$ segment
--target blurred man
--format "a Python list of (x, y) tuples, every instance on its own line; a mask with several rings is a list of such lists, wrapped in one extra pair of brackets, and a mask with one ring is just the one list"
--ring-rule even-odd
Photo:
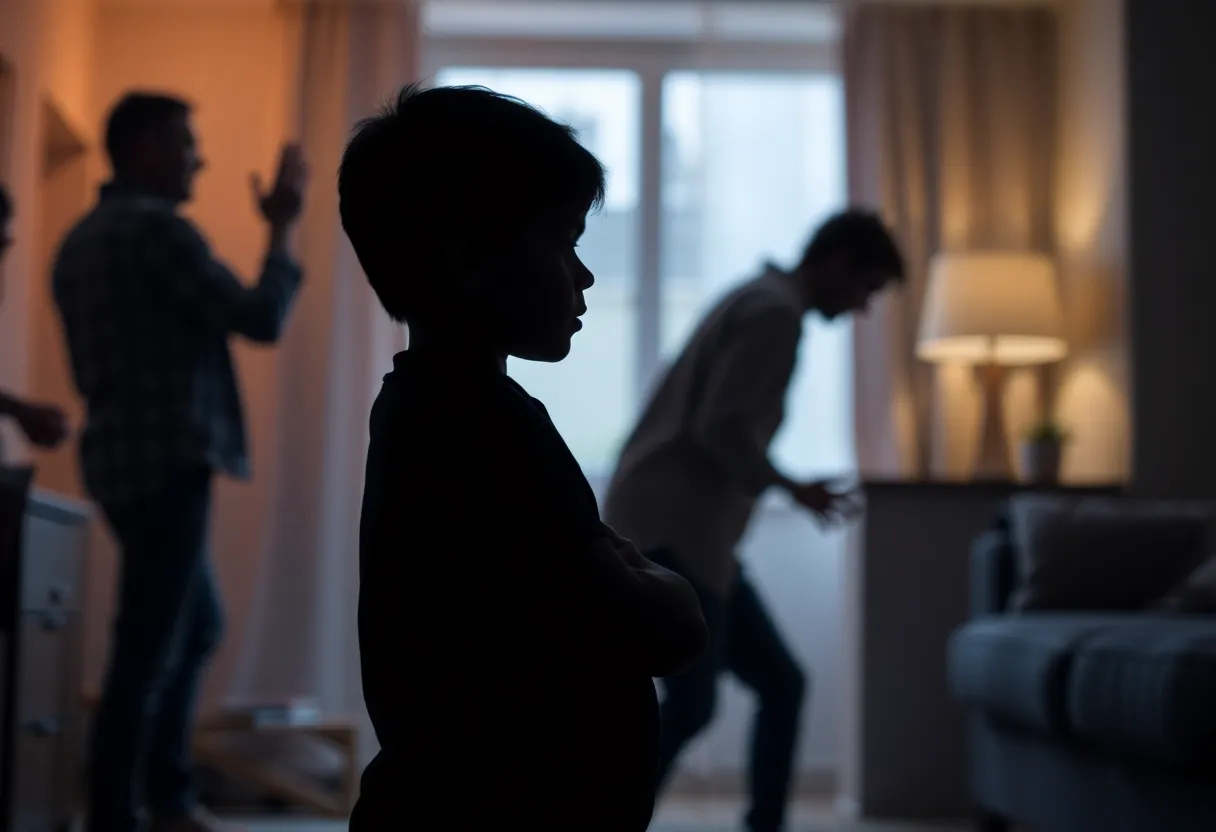
[(104, 138), (114, 178), (102, 188), (98, 203), (67, 236), (54, 265), (53, 293), (67, 338), (74, 380), (88, 406), (80, 454), (86, 487), (100, 507), (121, 549), (121, 569), (109, 663), (91, 737), (88, 811), (90, 832), (135, 832), (144, 806), (151, 815), (151, 832), (203, 832), (217, 827), (197, 808), (189, 759), (196, 691), (202, 671), (222, 632), (221, 606), (206, 550), (213, 474), (248, 476), (248, 448), (229, 346), (233, 334), (264, 344), (277, 341), (302, 275), (289, 253), (289, 236), (301, 209), (305, 171), (298, 147), (284, 148), (274, 186), (265, 191), (254, 176), (254, 199), (267, 227), (267, 246), (259, 281), (248, 288), (216, 258), (198, 228), (178, 213), (201, 167), (188, 103), (171, 96), (133, 93), (123, 98), (109, 114)]
[[(0, 417), (9, 417), (13, 419), (28, 441), (41, 448), (50, 449), (58, 447), (68, 436), (67, 420), (62, 410), (55, 406), (32, 403), (0, 390)], [(0, 184), (0, 263), (11, 245), (10, 225), (14, 208), (10, 194), (4, 186)], [(2, 286), (0, 286), (0, 297), (2, 297)]]
[(731, 291), (710, 310), (658, 385), (623, 450), (606, 499), (605, 520), (641, 550), (667, 550), (666, 558), (651, 558), (687, 578), (698, 592), (710, 633), (710, 647), (696, 666), (665, 681), (658, 789), (662, 787), (683, 746), (709, 724), (714, 711), (717, 676), (728, 670), (754, 691), (759, 701), (750, 759), (751, 804), (747, 820), (751, 832), (777, 832), (783, 825), (806, 681), (753, 586), (741, 571), (735, 552), (761, 493), (772, 486), (783, 490), (818, 519), (829, 523), (854, 512), (853, 495), (834, 491), (827, 482), (797, 482), (777, 470), (768, 457), (769, 445), (783, 418), (785, 397), (795, 366), (805, 313), (815, 312), (827, 319), (865, 311), (874, 295), (903, 278), (904, 265), (896, 243), (876, 215), (849, 210), (830, 218), (817, 230), (797, 266), (791, 272), (769, 265), (760, 276)]

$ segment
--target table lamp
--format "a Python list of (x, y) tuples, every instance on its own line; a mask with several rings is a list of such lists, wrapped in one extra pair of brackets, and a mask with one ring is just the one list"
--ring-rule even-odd
[(980, 446), (974, 473), (976, 479), (1009, 480), (1012, 472), (1003, 413), (1005, 367), (1045, 364), (1060, 360), (1068, 351), (1063, 337), (1062, 311), (1052, 261), (1044, 256), (1018, 251), (942, 252), (932, 259), (916, 350), (918, 358), (931, 363), (962, 362), (978, 367), (984, 397)]

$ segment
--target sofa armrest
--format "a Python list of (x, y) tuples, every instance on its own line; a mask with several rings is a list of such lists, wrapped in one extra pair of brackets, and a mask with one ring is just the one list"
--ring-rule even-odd
[(1007, 611), (1011, 595), (1016, 587), (1016, 566), (1013, 548), (1007, 528), (1001, 525), (980, 535), (972, 544), (970, 554), (970, 597), (972, 618), (999, 614)]

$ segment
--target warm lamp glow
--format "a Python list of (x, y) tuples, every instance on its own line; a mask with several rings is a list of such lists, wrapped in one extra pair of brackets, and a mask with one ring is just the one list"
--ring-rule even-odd
[(1056, 362), (1068, 352), (1063, 336), (1062, 311), (1051, 260), (1044, 256), (1017, 252), (941, 253), (932, 260), (916, 353), (923, 361), (938, 362), (994, 363), (1005, 365), (1029, 365)]

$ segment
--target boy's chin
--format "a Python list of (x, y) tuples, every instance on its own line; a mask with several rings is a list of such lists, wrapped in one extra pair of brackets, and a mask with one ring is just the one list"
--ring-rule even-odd
[(572, 346), (571, 339), (568, 335), (563, 338), (556, 338), (547, 343), (531, 345), (525, 348), (519, 348), (510, 352), (514, 357), (525, 360), (548, 363), (554, 363), (562, 361), (570, 354)]

